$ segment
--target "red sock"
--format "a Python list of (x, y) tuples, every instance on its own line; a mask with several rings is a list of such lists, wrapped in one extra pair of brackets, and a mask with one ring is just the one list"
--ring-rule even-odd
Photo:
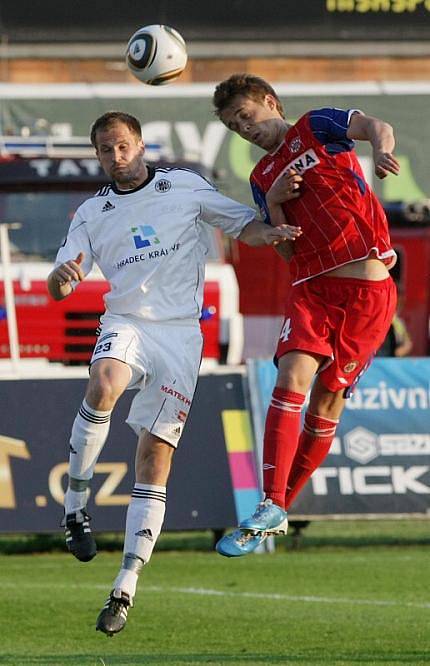
[(305, 399), (305, 395), (293, 392), (283, 388), (275, 387), (267, 414), (266, 419), (264, 439), (263, 470), (263, 481), (265, 497), (271, 499), (274, 503), (283, 508), (284, 504), (288, 478), (293, 460), (297, 449), (300, 429), (300, 413)]
[(285, 507), (289, 508), (292, 503), (309, 478), (327, 456), (334, 437), (338, 420), (333, 420), (313, 415), (307, 412), (305, 416), (303, 431), (300, 436), (298, 447), (291, 469), (288, 481), (285, 497)]

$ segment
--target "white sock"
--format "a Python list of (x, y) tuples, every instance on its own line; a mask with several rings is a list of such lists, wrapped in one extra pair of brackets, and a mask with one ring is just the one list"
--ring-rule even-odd
[(149, 562), (156, 542), (161, 530), (164, 519), (166, 499), (166, 488), (162, 486), (136, 483), (133, 490), (131, 500), (127, 511), (126, 528), (124, 547), (124, 554), (121, 569), (114, 583), (114, 588), (123, 590), (133, 598), (136, 590), (138, 576), (143, 565)]
[(84, 399), (73, 424), (70, 442), (69, 469), (69, 486), (66, 492), (64, 502), (66, 514), (75, 512), (80, 509), (85, 507), (89, 492), (88, 488), (94, 472), (94, 468), (108, 435), (112, 410), (102, 411), (92, 409)]
[(82, 491), (76, 491), (72, 490), (69, 485), (66, 491), (64, 499), (64, 506), (66, 514), (75, 513), (82, 509), (86, 506), (89, 494), (89, 489)]

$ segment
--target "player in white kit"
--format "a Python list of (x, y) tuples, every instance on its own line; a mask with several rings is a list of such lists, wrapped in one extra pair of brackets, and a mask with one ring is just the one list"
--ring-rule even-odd
[(106, 311), (101, 320), (101, 330), (93, 353), (87, 390), (73, 425), (70, 442), (69, 482), (65, 497), (65, 528), (67, 549), (81, 561), (90, 561), (96, 554), (96, 544), (90, 528), (86, 505), (88, 490), (96, 463), (108, 435), (111, 413), (120, 395), (128, 388), (138, 388), (127, 421), (138, 436), (135, 467), (136, 479), (127, 513), (124, 552), (121, 567), (108, 599), (97, 620), (96, 628), (111, 636), (125, 626), (128, 610), (132, 605), (141, 568), (150, 558), (164, 519), (167, 483), (173, 454), (180, 438), (195, 390), (201, 358), (202, 339), (199, 322), (203, 296), (205, 247), (202, 222), (221, 228), (225, 233), (250, 245), (272, 244), (296, 238), (301, 232), (296, 226), (272, 227), (255, 220), (255, 211), (222, 195), (198, 173), (182, 168), (152, 168), (145, 163), (140, 123), (135, 117), (119, 112), (108, 112), (96, 120), (91, 131), (91, 139), (101, 166), (112, 181), (79, 207), (71, 223), (67, 238), (58, 252), (55, 267), (48, 279), (48, 288), (54, 299), (60, 300), (68, 296), (96, 263), (110, 284), (110, 290), (105, 296)]

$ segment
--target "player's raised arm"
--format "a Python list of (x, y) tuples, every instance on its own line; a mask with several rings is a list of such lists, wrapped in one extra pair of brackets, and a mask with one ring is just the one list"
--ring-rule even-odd
[(276, 245), (288, 240), (293, 240), (302, 234), (301, 228), (285, 224), (277, 227), (269, 225), (255, 219), (246, 225), (238, 237), (239, 240), (251, 246), (272, 245)]
[(373, 150), (373, 156), (375, 167), (375, 173), (379, 178), (383, 179), (390, 173), (398, 175), (400, 168), (400, 164), (393, 154), (395, 143), (394, 132), (392, 126), (386, 122), (376, 118), (358, 113), (354, 113), (351, 117), (350, 123), (347, 132), (347, 138), (354, 140), (366, 140), (371, 143)]
[(73, 289), (73, 282), (79, 282), (84, 280), (85, 276), (81, 266), (84, 258), (84, 253), (80, 252), (74, 260), (69, 260), (54, 268), (48, 277), (47, 284), (50, 295), (56, 300), (62, 300), (72, 293)]

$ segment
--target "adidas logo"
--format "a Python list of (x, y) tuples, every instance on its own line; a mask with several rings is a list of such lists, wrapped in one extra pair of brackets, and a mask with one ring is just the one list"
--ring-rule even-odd
[(115, 207), (113, 204), (108, 201), (104, 204), (104, 205), (101, 212), (106, 212), (114, 209)]
[(149, 528), (147, 529), (143, 529), (135, 533), (136, 536), (141, 536), (146, 538), (151, 541), (153, 541), (153, 537), (152, 532)]

